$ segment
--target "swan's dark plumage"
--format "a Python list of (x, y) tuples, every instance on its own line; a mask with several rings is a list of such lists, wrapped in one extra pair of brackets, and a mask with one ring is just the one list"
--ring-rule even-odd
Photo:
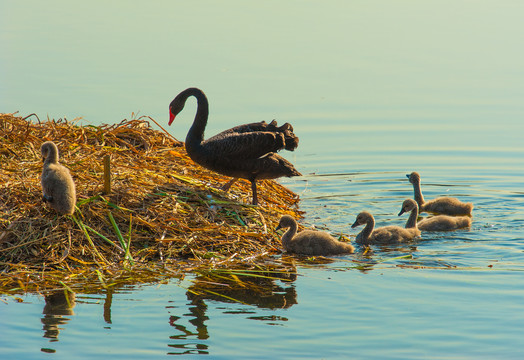
[[(275, 153), (283, 149), (293, 151), (298, 145), (298, 138), (293, 132), (293, 127), (287, 123), (279, 127), (274, 119), (271, 123), (262, 122), (240, 125), (222, 132), (204, 141), (204, 133), (209, 113), (209, 106), (206, 96), (199, 88), (188, 88), (176, 96), (169, 106), (170, 114), (169, 126), (176, 116), (183, 108), (187, 99), (191, 96), (196, 97), (198, 106), (194, 121), (187, 135), (185, 145), (187, 152), (191, 159), (202, 166), (221, 174), (235, 178), (243, 178), (248, 180), (252, 183), (253, 197), (253, 204), (257, 204), (256, 180), (263, 179), (274, 179), (284, 176), (289, 177), (301, 175), (290, 162)], [(227, 185), (228, 189), (232, 182)]]
[(50, 206), (61, 214), (73, 214), (76, 202), (76, 194), (74, 182), (68, 169), (58, 162), (59, 158), (57, 146), (51, 141), (47, 141), (41, 145), (41, 152), (44, 163), (41, 179), (41, 183), (43, 192), (43, 200), (49, 203)]

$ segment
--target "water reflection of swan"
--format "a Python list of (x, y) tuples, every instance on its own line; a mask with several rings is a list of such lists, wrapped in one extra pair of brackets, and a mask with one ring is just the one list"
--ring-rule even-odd
[[(208, 332), (206, 323), (209, 318), (207, 314), (207, 300), (231, 304), (246, 304), (266, 309), (285, 309), (297, 304), (297, 296), (295, 288), (292, 284), (284, 285), (296, 279), (296, 269), (290, 267), (287, 271), (284, 269), (270, 270), (266, 272), (254, 273), (245, 272), (249, 275), (241, 275), (243, 270), (234, 271), (228, 275), (227, 271), (223, 273), (208, 273), (197, 276), (186, 293), (190, 312), (181, 316), (171, 315), (169, 323), (176, 331), (175, 335), (170, 336), (172, 343), (167, 345), (173, 350), (169, 354), (209, 354), (209, 342), (205, 341), (213, 335)], [(237, 312), (245, 313), (247, 318), (257, 320), (265, 320), (257, 316), (255, 311), (246, 311), (244, 307), (238, 310), (229, 306), (224, 308), (227, 313)], [(269, 321), (288, 320), (282, 317), (276, 320), (271, 317), (266, 317)], [(191, 325), (196, 329), (191, 329)]]
[(420, 235), (420, 231), (415, 228), (406, 229), (398, 226), (389, 226), (374, 228), (375, 222), (373, 215), (365, 211), (360, 213), (359, 213), (354, 224), (350, 227), (354, 228), (360, 225), (366, 225), (362, 231), (356, 236), (356, 242), (362, 244), (386, 244), (400, 242), (408, 240), (411, 240)]
[(168, 344), (169, 347), (175, 349), (168, 353), (168, 355), (195, 354), (209, 354), (208, 345), (203, 341), (209, 338), (206, 322), (210, 318), (206, 315), (207, 307), (204, 301), (200, 298), (191, 299), (188, 291), (187, 296), (190, 301), (189, 314), (184, 314), (184, 316), (189, 317), (189, 323), (195, 327), (196, 331), (188, 329), (187, 326), (180, 324), (183, 318), (179, 316), (173, 315), (170, 316), (169, 323), (178, 333), (169, 337), (171, 340), (175, 340), (177, 342), (175, 343)]
[(251, 269), (245, 270), (240, 269), (231, 274), (229, 269), (225, 272), (207, 273), (196, 277), (187, 294), (188, 299), (207, 299), (230, 303), (239, 302), (255, 306), (261, 308), (273, 309), (290, 307), (296, 303), (296, 293), (294, 288), (290, 283), (296, 280), (296, 269), (292, 266), (288, 268), (274, 268), (252, 272)]
[(50, 339), (57, 342), (60, 331), (60, 325), (65, 325), (69, 320), (66, 316), (74, 315), (73, 309), (76, 304), (75, 301), (75, 294), (66, 290), (59, 290), (45, 295), (45, 305), (43, 311), (44, 316), (41, 320), (45, 332), (43, 336)]
[(419, 230), (424, 231), (448, 231), (470, 227), (472, 221), (469, 216), (457, 216), (439, 215), (433, 216), (423, 219), (417, 223), (418, 210), (418, 205), (413, 199), (404, 200), (403, 210), (405, 209), (406, 212), (410, 211), (417, 214), (414, 218), (411, 215), (406, 224), (406, 228), (413, 228), (418, 227)]
[(467, 215), (471, 216), (473, 205), (472, 203), (464, 203), (456, 198), (450, 197), (440, 197), (426, 202), (421, 191), (420, 180), (420, 176), (417, 172), (413, 172), (410, 174), (406, 175), (413, 186), (414, 190), (414, 198), (418, 205), (420, 213), (425, 212), (449, 215)]
[(354, 247), (350, 244), (338, 241), (326, 232), (310, 230), (304, 230), (298, 233), (297, 232), (297, 223), (295, 219), (287, 214), (281, 217), (277, 230), (284, 228), (290, 228), (282, 237), (282, 242), (283, 246), (287, 252), (306, 255), (332, 255), (354, 253)]

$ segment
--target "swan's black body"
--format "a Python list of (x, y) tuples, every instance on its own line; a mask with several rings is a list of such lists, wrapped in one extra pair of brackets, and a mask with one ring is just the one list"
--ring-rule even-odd
[(279, 127), (274, 119), (271, 123), (261, 122), (242, 125), (224, 131), (204, 141), (204, 133), (209, 113), (209, 106), (206, 96), (199, 88), (188, 88), (175, 97), (169, 106), (170, 114), (169, 126), (173, 122), (174, 118), (183, 108), (187, 99), (191, 96), (196, 97), (198, 106), (194, 121), (187, 135), (185, 143), (186, 150), (191, 159), (202, 166), (221, 174), (232, 177), (233, 181), (226, 185), (228, 189), (237, 178), (243, 178), (248, 180), (252, 183), (253, 197), (253, 204), (257, 205), (256, 179), (273, 179), (285, 176), (289, 177), (301, 175), (290, 162), (275, 153), (283, 149), (293, 151), (298, 145), (298, 138), (293, 132), (293, 127), (287, 123)]

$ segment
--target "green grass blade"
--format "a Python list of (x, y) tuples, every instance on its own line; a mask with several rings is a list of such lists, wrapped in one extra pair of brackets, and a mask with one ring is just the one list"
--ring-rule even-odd
[(242, 301), (226, 295), (222, 294), (206, 289), (201, 289), (200, 291), (206, 292), (223, 298), (239, 303), (246, 305), (251, 305)]
[(125, 259), (128, 259), (130, 262), (132, 266), (134, 263), (133, 259), (130, 253), (131, 234), (132, 228), (132, 214), (130, 214), (129, 224), (128, 235), (127, 244), (125, 254)]
[(79, 227), (84, 233), (89, 243), (92, 247), (95, 254), (105, 263), (107, 263), (106, 259), (103, 257), (97, 249), (92, 240), (87, 230), (81, 220), (76, 218), (76, 217), (73, 213), (72, 217), (73, 219)]
[(409, 254), (408, 255), (404, 255), (395, 257), (378, 260), (377, 263), (381, 263), (386, 262), (397, 260), (406, 259), (412, 259), (413, 257), (413, 255)]
[(121, 247), (113, 242), (113, 241), (109, 239), (105, 236), (100, 233), (96, 230), (92, 228), (87, 225), (83, 224), (84, 227), (88, 230), (92, 232), (98, 236), (111, 245), (117, 248), (119, 251), (124, 252), (126, 251)]
[(112, 225), (116, 235), (123, 249), (125, 249), (127, 253), (126, 245), (125, 243), (122, 235), (111, 212), (108, 212), (108, 216), (110, 221)]
[(98, 195), (97, 195), (90, 197), (91, 198), (81, 200), (76, 203), (77, 207), (81, 206), (94, 201), (99, 199), (101, 197)]

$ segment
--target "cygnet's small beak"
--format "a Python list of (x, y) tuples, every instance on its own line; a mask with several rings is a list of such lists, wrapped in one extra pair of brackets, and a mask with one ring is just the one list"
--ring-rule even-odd
[(406, 174), (406, 176), (409, 180), (410, 177), (410, 174)]
[(357, 221), (357, 220), (352, 224), (351, 228), (354, 228), (358, 226), (359, 225)]
[(400, 216), (406, 212), (404, 211), (406, 210), (402, 209), (401, 210), (398, 214), (398, 216)]
[(275, 231), (277, 231), (281, 229), (281, 225), (279, 224), (275, 229)]

